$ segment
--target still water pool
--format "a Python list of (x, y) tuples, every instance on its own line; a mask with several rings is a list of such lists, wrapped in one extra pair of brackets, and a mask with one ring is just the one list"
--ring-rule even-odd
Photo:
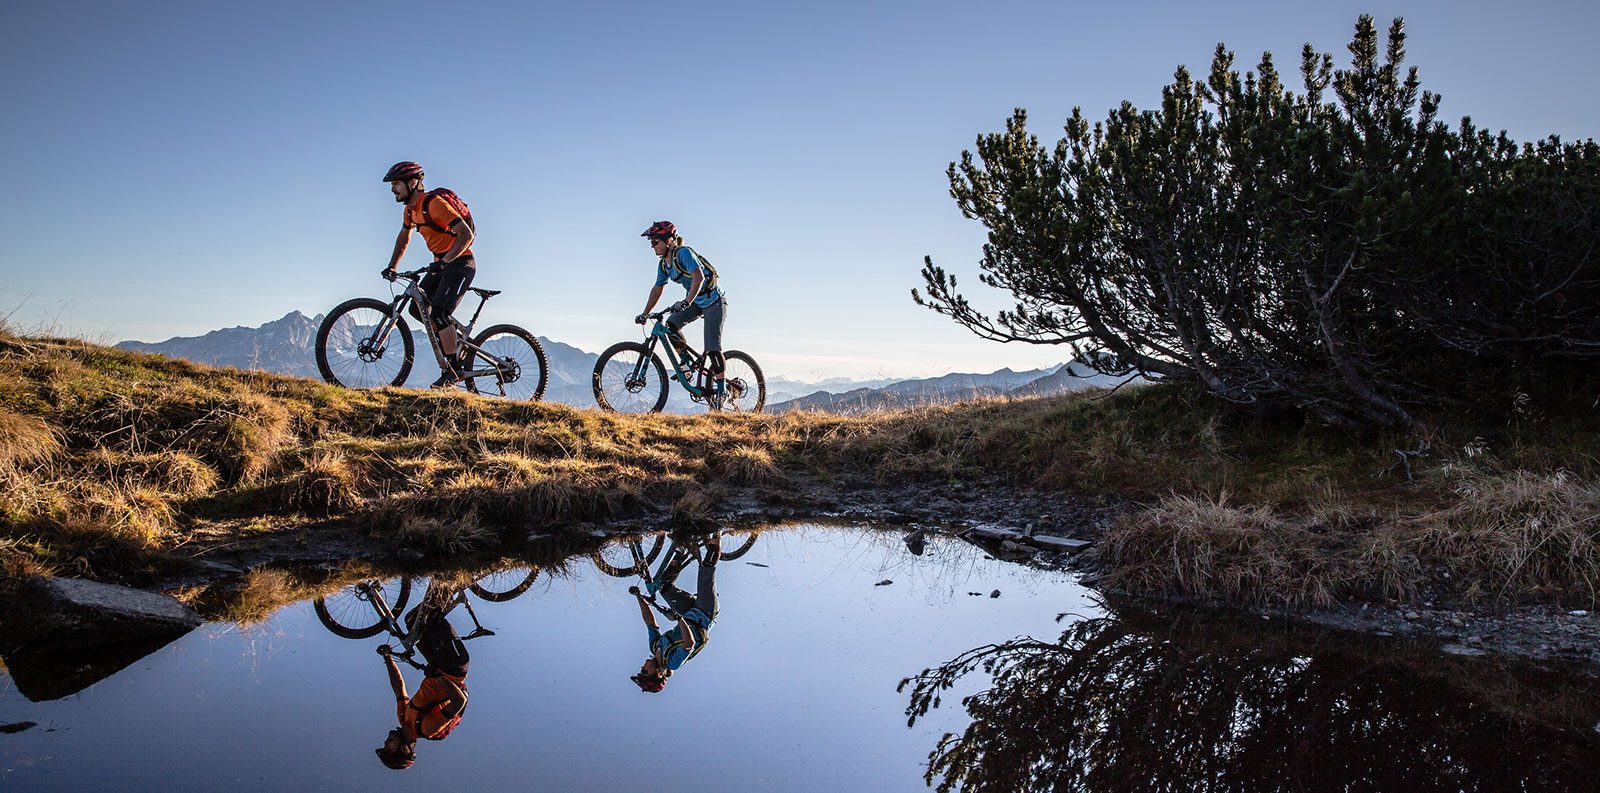
[[(286, 606), (250, 627), (214, 622), (76, 694), (35, 703), (0, 672), (0, 724), (37, 723), (0, 738), (0, 790), (401, 790), (910, 791), (946, 784), (972, 790), (1390, 790), (1587, 789), (1600, 774), (1592, 680), (1575, 673), (1505, 665), (1281, 629), (1244, 629), (1198, 615), (1158, 615), (1103, 603), (1068, 575), (1000, 561), (961, 541), (932, 536), (923, 555), (910, 554), (897, 532), (810, 526), (766, 531), (745, 554), (716, 564), (718, 613), (705, 645), (654, 694), (629, 680), (649, 655), (646, 627), (627, 578), (610, 576), (585, 555), (539, 575), (525, 592), (501, 603), (468, 596), (479, 623), (495, 633), (468, 640), (470, 699), (459, 726), (443, 741), (420, 741), (412, 768), (391, 771), (373, 754), (397, 719), (380, 646), (387, 635), (352, 640), (330, 632), (309, 601)], [(447, 618), (462, 636), (474, 630), (471, 615), (456, 607)], [(692, 563), (677, 583), (692, 593), (699, 577)], [(403, 666), (408, 691), (415, 691), (423, 673)], [(428, 583), (417, 580), (409, 600), (419, 602)]]

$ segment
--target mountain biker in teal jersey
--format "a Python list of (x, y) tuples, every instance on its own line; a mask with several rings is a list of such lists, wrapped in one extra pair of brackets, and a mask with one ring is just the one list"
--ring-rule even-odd
[(659, 590), (669, 605), (678, 615), (677, 625), (664, 633), (660, 631), (649, 600), (636, 588), (632, 590), (638, 601), (647, 630), (648, 644), (651, 654), (643, 663), (639, 672), (629, 678), (646, 693), (659, 693), (676, 670), (699, 653), (709, 641), (711, 629), (719, 611), (715, 582), (715, 567), (720, 558), (720, 538), (713, 536), (705, 541), (702, 557), (698, 565), (696, 593), (692, 595), (679, 588), (670, 580)]
[(714, 267), (693, 249), (685, 245), (673, 222), (662, 220), (654, 223), (642, 233), (658, 257), (657, 276), (644, 309), (634, 320), (642, 325), (659, 300), (668, 281), (676, 282), (686, 289), (685, 299), (673, 304), (666, 322), (675, 343), (681, 343), (680, 331), (683, 326), (705, 316), (704, 338), (707, 369), (715, 380), (711, 406), (716, 407), (725, 387), (725, 361), (722, 350), (722, 333), (726, 315), (726, 301)]

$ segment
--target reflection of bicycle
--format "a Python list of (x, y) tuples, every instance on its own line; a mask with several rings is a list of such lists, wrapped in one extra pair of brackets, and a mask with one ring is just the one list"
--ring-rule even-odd
[[(412, 580), (408, 575), (385, 582), (380, 579), (369, 579), (343, 589), (332, 595), (316, 598), (313, 602), (313, 608), (322, 624), (335, 634), (345, 638), (356, 639), (370, 638), (388, 629), (392, 634), (398, 626), (394, 615), (402, 613), (410, 595)], [(467, 589), (487, 602), (504, 602), (519, 596), (528, 590), (539, 575), (540, 567), (534, 566), (526, 569), (510, 569), (491, 572), (477, 579)], [(465, 606), (479, 632), (483, 629), (463, 592), (456, 597)]]
[[(592, 553), (591, 557), (597, 568), (607, 575), (622, 578), (638, 575), (644, 587), (643, 592), (652, 605), (670, 618), (676, 619), (677, 615), (670, 609), (656, 602), (655, 597), (661, 588), (674, 580), (690, 561), (699, 561), (698, 549), (679, 546), (675, 539), (667, 539), (665, 555), (652, 575), (649, 567), (663, 551), (663, 536), (659, 533), (653, 537), (647, 550), (643, 537), (632, 537)], [(721, 560), (732, 560), (744, 556), (755, 543), (761, 531), (752, 529), (740, 544), (730, 544), (733, 537), (731, 532), (723, 533)]]
[[(765, 405), (766, 388), (762, 371), (753, 358), (742, 351), (725, 351), (725, 387), (717, 394), (716, 380), (706, 367), (707, 354), (696, 352), (680, 339), (675, 343), (663, 319), (667, 311), (646, 315), (655, 323), (647, 333), (644, 342), (620, 342), (611, 346), (600, 355), (593, 371), (593, 388), (597, 404), (604, 410), (628, 413), (660, 412), (666, 404), (670, 381), (676, 381), (685, 388), (694, 402), (708, 404), (713, 410), (722, 409), (737, 412), (760, 412)], [(669, 379), (664, 366), (653, 350), (661, 343), (675, 372)]]
[[(418, 284), (427, 268), (395, 274), (410, 283), (389, 304), (375, 298), (357, 298), (342, 303), (327, 313), (317, 332), (315, 353), (320, 373), (327, 382), (352, 388), (369, 388), (404, 385), (414, 362), (414, 339), (404, 315), (412, 307), (423, 317), (428, 317), (429, 300)], [(452, 367), (460, 374), (463, 386), (472, 392), (534, 402), (542, 397), (548, 378), (548, 365), (540, 341), (525, 329), (509, 324), (494, 325), (473, 338), (472, 330), (487, 300), (499, 291), (470, 288), (482, 300), (466, 326), (452, 317), (463, 362), (458, 365), (445, 360), (432, 322), (422, 322), (440, 368)]]

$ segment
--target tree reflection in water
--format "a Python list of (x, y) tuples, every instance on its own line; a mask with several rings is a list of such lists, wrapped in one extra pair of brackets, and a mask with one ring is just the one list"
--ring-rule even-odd
[(1600, 739), (1592, 678), (1474, 659), (1443, 658), (1425, 647), (1373, 648), (1371, 641), (1292, 631), (1240, 630), (1192, 615), (1157, 619), (1144, 613), (1077, 621), (1056, 643), (1023, 638), (977, 648), (900, 683), (910, 694), (907, 723), (914, 724), (975, 670), (990, 676), (990, 687), (961, 699), (973, 720), (960, 735), (946, 734), (930, 754), (926, 781), (940, 790), (1003, 791), (1064, 790), (1111, 791), (1479, 791), (1600, 789)]

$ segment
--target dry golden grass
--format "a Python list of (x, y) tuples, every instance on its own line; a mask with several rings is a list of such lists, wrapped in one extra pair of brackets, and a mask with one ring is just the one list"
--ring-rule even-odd
[(61, 445), (55, 433), (47, 423), (38, 417), (21, 415), (0, 406), (0, 468), (7, 469), (45, 463), (60, 451)]
[(1460, 496), (1459, 502), (1404, 522), (1401, 527), (1411, 530), (1408, 545), (1418, 556), (1440, 560), (1454, 574), (1463, 578), (1474, 588), (1495, 595), (1574, 592), (1592, 602), (1600, 602), (1600, 482), (1582, 479), (1564, 471), (1541, 474), (1518, 470), (1499, 474), (1465, 468), (1452, 476)]
[[(240, 522), (268, 515), (346, 516), (380, 538), (450, 554), (495, 543), (502, 531), (552, 523), (593, 521), (664, 504), (683, 522), (705, 521), (733, 487), (788, 489), (799, 478), (869, 477), (884, 485), (998, 478), (1070, 494), (1114, 494), (1143, 505), (1115, 527), (1105, 545), (1115, 573), (1126, 587), (1241, 600), (1320, 603), (1351, 593), (1408, 597), (1428, 572), (1445, 564), (1487, 594), (1564, 590), (1596, 595), (1592, 510), (1600, 466), (1585, 449), (1600, 448), (1600, 423), (1586, 413), (1520, 417), (1513, 431), (1480, 416), (1430, 438), (1437, 449), (1460, 449), (1480, 433), (1491, 441), (1483, 480), (1427, 478), (1413, 485), (1388, 468), (1395, 448), (1413, 448), (1417, 440), (1394, 433), (1351, 435), (1287, 417), (1249, 417), (1180, 385), (1133, 389), (1104, 398), (996, 399), (845, 417), (816, 413), (751, 416), (622, 416), (550, 404), (507, 403), (459, 394), (405, 390), (351, 391), (296, 378), (215, 369), (68, 340), (0, 336), (0, 535), (11, 555), (41, 566), (80, 569), (91, 550), (97, 570), (121, 551), (130, 561), (183, 544), (195, 520)], [(1453, 450), (1417, 464), (1435, 469), (1460, 457)]]
[(1215, 499), (1174, 495), (1162, 499), (1158, 504), (1123, 516), (1101, 545), (1100, 555), (1111, 567), (1105, 583), (1129, 590), (1235, 602), (1322, 606), (1331, 603), (1347, 583), (1336, 554), (1327, 553), (1324, 540), (1306, 520), (1284, 516), (1266, 505), (1233, 506), (1224, 495)]

